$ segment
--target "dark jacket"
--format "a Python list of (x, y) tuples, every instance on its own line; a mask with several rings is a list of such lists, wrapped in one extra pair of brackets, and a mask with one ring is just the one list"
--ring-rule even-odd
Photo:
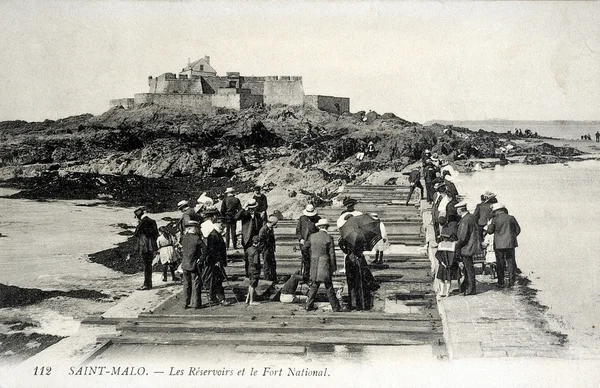
[(319, 230), (319, 231), (310, 235), (305, 244), (305, 248), (310, 254), (310, 280), (320, 282), (331, 282), (333, 273), (337, 270), (337, 267), (335, 253), (335, 246), (333, 237), (323, 230)]
[(458, 192), (454, 183), (446, 179), (444, 179), (443, 182), (445, 184), (447, 193), (450, 197), (455, 198), (458, 196)]
[(242, 208), (240, 200), (236, 197), (227, 195), (223, 200), (221, 207), (221, 214), (230, 222), (234, 220), (236, 215)]
[(263, 225), (263, 219), (255, 208), (254, 210), (247, 210), (241, 209), (236, 215), (236, 219), (241, 220), (242, 226), (242, 245), (244, 249), (248, 249), (252, 244), (252, 238), (258, 234)]
[(215, 265), (220, 263), (224, 268), (227, 265), (226, 260), (226, 244), (221, 234), (215, 230), (212, 230), (209, 234), (206, 240), (207, 250), (207, 264), (211, 266)]
[(426, 183), (430, 183), (431, 184), (435, 179), (437, 175), (436, 174), (438, 171), (436, 167), (434, 165), (430, 164), (426, 164), (424, 167), (424, 179)]
[(518, 247), (517, 237), (521, 231), (519, 224), (514, 217), (502, 211), (498, 211), (496, 215), (492, 219), (490, 224), (487, 230), (489, 234), (494, 234), (494, 249), (506, 249)]
[(254, 194), (253, 197), (256, 201), (258, 206), (256, 207), (256, 211), (259, 212), (263, 212), (267, 211), (268, 205), (267, 197), (262, 193), (258, 195)]
[(258, 236), (259, 240), (257, 248), (259, 253), (267, 255), (274, 254), (275, 250), (275, 238), (273, 228), (271, 228), (266, 224), (261, 227)]
[(409, 175), (409, 183), (412, 185), (417, 184), (415, 183), (420, 182), (421, 174), (419, 170), (417, 169), (415, 169), (411, 171)]
[(177, 227), (182, 235), (185, 229), (185, 225), (191, 220), (197, 221), (201, 221), (202, 217), (198, 214), (196, 213), (195, 209), (191, 207), (182, 212), (182, 213), (181, 217), (178, 222)]
[(137, 239), (136, 249), (139, 254), (154, 252), (158, 250), (157, 242), (156, 241), (159, 235), (159, 234), (156, 222), (147, 216), (142, 217), (135, 230), (134, 235)]
[(438, 219), (441, 229), (440, 234), (444, 237), (451, 241), (457, 240), (458, 234), (458, 225), (460, 221), (460, 217), (457, 212), (454, 206), (459, 202), (454, 198), (447, 203), (446, 208), (446, 212), (445, 216), (440, 216)]
[(458, 227), (458, 240), (456, 244), (456, 249), (462, 256), (473, 256), (481, 252), (481, 239), (478, 230), (477, 222), (475, 218), (472, 214), (468, 213), (461, 218)]
[(477, 205), (474, 213), (473, 213), (477, 221), (478, 225), (482, 227), (486, 225), (488, 221), (492, 218), (493, 214), (491, 207), (492, 204), (497, 203), (497, 198), (493, 198), (488, 201), (484, 202)]
[(197, 260), (204, 262), (206, 257), (206, 246), (202, 239), (198, 234), (192, 233), (188, 233), (183, 235), (181, 239), (182, 251), (182, 259), (181, 266), (183, 270), (197, 272)]
[(321, 218), (318, 214), (310, 217), (303, 215), (298, 219), (296, 230), (296, 236), (298, 240), (302, 239), (306, 241), (309, 235), (318, 231), (318, 229), (315, 225)]

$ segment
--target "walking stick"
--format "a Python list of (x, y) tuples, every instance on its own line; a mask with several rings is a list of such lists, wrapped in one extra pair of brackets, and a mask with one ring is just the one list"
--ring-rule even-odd
[(226, 281), (229, 288), (231, 289), (235, 299), (238, 304), (239, 302), (239, 300), (238, 300), (234, 290), (229, 281), (226, 274), (224, 269), (223, 267), (219, 265), (219, 267), (223, 276), (224, 276), (225, 280)]

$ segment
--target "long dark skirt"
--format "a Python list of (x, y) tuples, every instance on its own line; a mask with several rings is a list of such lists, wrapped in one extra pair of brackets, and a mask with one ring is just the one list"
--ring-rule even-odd
[(358, 310), (369, 310), (372, 306), (372, 292), (378, 289), (379, 287), (372, 274), (363, 255), (358, 256), (353, 254), (346, 255), (345, 262), (346, 276), (348, 287), (348, 292), (350, 299), (349, 309), (353, 309), (354, 308)]
[(459, 269), (458, 262), (455, 258), (455, 253), (450, 251), (440, 251), (438, 250), (435, 255), (437, 260), (439, 264), (437, 273), (436, 278), (440, 280), (445, 281), (455, 280), (459, 279)]

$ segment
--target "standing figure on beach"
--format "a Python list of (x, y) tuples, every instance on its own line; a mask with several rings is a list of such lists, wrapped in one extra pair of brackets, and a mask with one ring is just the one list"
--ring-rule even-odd
[(278, 218), (271, 214), (268, 218), (266, 223), (262, 227), (259, 232), (258, 237), (259, 240), (257, 248), (261, 256), (264, 268), (264, 275), (265, 279), (273, 282), (277, 282), (277, 278), (275, 254), (276, 247), (275, 244), (274, 228), (278, 222)]
[(237, 236), (236, 232), (237, 226), (237, 221), (235, 218), (236, 214), (243, 208), (240, 201), (234, 194), (234, 190), (231, 186), (225, 190), (225, 197), (223, 200), (221, 207), (221, 213), (225, 218), (225, 231), (226, 235), (225, 239), (226, 243), (226, 247), (230, 247), (230, 241), (232, 241), (232, 245), (234, 249), (237, 249)]
[(596, 142), (600, 142), (600, 131), (597, 131), (595, 135), (596, 141)]
[(333, 311), (337, 312), (341, 310), (340, 304), (335, 292), (332, 281), (333, 273), (337, 271), (337, 266), (335, 254), (335, 244), (332, 236), (328, 234), (329, 223), (328, 219), (322, 218), (315, 224), (319, 230), (309, 236), (304, 248), (309, 252), (311, 265), (310, 266), (310, 285), (306, 307), (307, 311), (315, 310), (314, 302), (316, 295), (321, 283), (325, 285), (329, 301)]
[(258, 210), (259, 209), (257, 201), (254, 199), (250, 199), (244, 208), (239, 211), (235, 217), (241, 221), (242, 232), (241, 235), (242, 245), (244, 252), (245, 276), (249, 277), (249, 263), (248, 250), (252, 245), (253, 237), (258, 236), (258, 234), (263, 225), (263, 218), (261, 214)]
[(163, 282), (167, 282), (167, 269), (170, 269), (172, 280), (176, 281), (180, 280), (175, 276), (175, 271), (178, 265), (177, 260), (175, 246), (176, 244), (175, 237), (171, 235), (166, 226), (161, 226), (158, 230), (160, 234), (157, 240), (157, 245), (159, 253), (160, 262), (163, 267)]
[(410, 188), (408, 196), (406, 203), (406, 206), (408, 206), (415, 188), (419, 188), (421, 200), (425, 199), (424, 198), (424, 189), (420, 181), (421, 177), (420, 168), (418, 167), (414, 167), (409, 174), (409, 179), (408, 177)]
[(467, 202), (463, 201), (455, 205), (458, 214), (461, 218), (458, 227), (458, 239), (456, 243), (456, 251), (460, 254), (465, 270), (465, 277), (459, 289), (464, 292), (464, 295), (472, 295), (476, 294), (476, 287), (474, 263), (474, 256), (480, 253), (482, 249), (481, 244), (482, 241), (480, 237), (476, 219), (467, 209)]
[(508, 269), (508, 288), (513, 287), (516, 280), (516, 272), (515, 249), (518, 245), (517, 238), (521, 231), (521, 229), (517, 221), (513, 216), (508, 214), (505, 207), (500, 203), (496, 203), (491, 207), (494, 214), (487, 228), (487, 234), (494, 234), (494, 248), (496, 259), (496, 266), (498, 282), (498, 287), (504, 287), (504, 274), (506, 269)]
[(322, 218), (317, 213), (317, 212), (312, 204), (307, 204), (298, 221), (296, 229), (296, 237), (299, 241), (300, 251), (302, 256), (301, 269), (301, 274), (306, 282), (309, 280), (310, 268), (310, 254), (305, 247), (306, 242), (308, 241), (308, 236), (319, 231), (315, 224)]
[(258, 185), (254, 187), (254, 191), (253, 198), (256, 202), (257, 203), (257, 207), (255, 211), (259, 213), (261, 216), (264, 222), (266, 222), (267, 218), (268, 201), (266, 195), (262, 193), (261, 192), (261, 186)]
[(150, 290), (152, 287), (152, 263), (158, 249), (157, 242), (159, 234), (156, 222), (147, 216), (144, 216), (145, 208), (140, 207), (133, 212), (135, 216), (138, 220), (138, 224), (135, 230), (134, 234), (137, 244), (136, 246), (137, 252), (142, 260), (144, 275), (144, 284), (137, 290)]
[(375, 258), (372, 264), (383, 264), (383, 257), (385, 251), (389, 250), (390, 246), (388, 239), (387, 234), (386, 228), (383, 222), (381, 221), (376, 213), (372, 213), (370, 214), (375, 220), (379, 220), (380, 232), (382, 239), (377, 242), (374, 248), (375, 252)]
[(207, 254), (207, 248), (201, 235), (200, 226), (199, 222), (191, 220), (185, 226), (185, 230), (181, 239), (182, 249), (182, 261), (181, 265), (183, 274), (184, 304), (184, 308), (188, 309), (193, 301), (193, 307), (197, 309), (201, 308), (202, 304), (201, 298), (202, 282), (202, 274), (205, 270)]

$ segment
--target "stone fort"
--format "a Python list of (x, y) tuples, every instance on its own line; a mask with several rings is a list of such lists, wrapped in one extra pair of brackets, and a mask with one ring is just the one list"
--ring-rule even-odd
[(189, 64), (176, 75), (172, 73), (165, 73), (155, 78), (148, 76), (149, 93), (136, 93), (133, 98), (114, 99), (110, 101), (111, 107), (121, 106), (127, 110), (142, 104), (152, 104), (174, 108), (189, 108), (200, 113), (213, 114), (217, 108), (240, 110), (261, 104), (268, 105), (306, 106), (338, 114), (349, 112), (350, 98), (316, 95), (305, 95), (301, 76), (241, 76), (239, 72), (227, 72), (225, 76), (218, 76), (216, 71), (210, 64), (210, 57), (205, 57)]

